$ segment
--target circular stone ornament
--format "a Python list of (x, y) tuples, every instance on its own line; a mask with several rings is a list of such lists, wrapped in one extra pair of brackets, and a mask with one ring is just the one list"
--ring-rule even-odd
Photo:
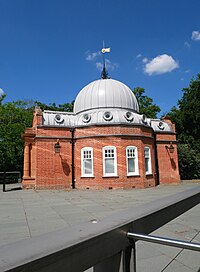
[(112, 113), (108, 111), (106, 112), (105, 112), (103, 116), (104, 120), (109, 121), (111, 121), (113, 117)]
[(164, 130), (165, 128), (165, 127), (163, 122), (159, 122), (158, 127), (160, 130)]
[(82, 119), (84, 123), (88, 123), (91, 119), (91, 115), (90, 115), (86, 113), (87, 114), (84, 114)]
[(142, 117), (142, 122), (145, 124), (147, 124), (147, 118), (145, 114), (143, 114)]
[(58, 123), (62, 123), (64, 120), (63, 116), (60, 114), (56, 114), (55, 117), (55, 121)]
[(125, 116), (126, 120), (132, 122), (134, 118), (133, 115), (133, 113), (129, 111), (127, 112), (126, 112)]

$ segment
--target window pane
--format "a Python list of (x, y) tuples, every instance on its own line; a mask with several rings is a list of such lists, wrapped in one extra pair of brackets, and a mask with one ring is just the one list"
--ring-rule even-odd
[(91, 151), (84, 151), (83, 156), (85, 158), (91, 158)]
[(128, 149), (127, 150), (127, 157), (130, 158), (135, 158), (135, 149), (134, 148), (130, 148)]
[(149, 172), (149, 159), (147, 158), (145, 158), (145, 171), (148, 172)]
[(92, 174), (92, 160), (90, 159), (84, 159), (84, 174)]
[(106, 149), (105, 152), (105, 158), (114, 158), (114, 150), (112, 149)]
[(145, 157), (145, 158), (149, 158), (149, 148), (145, 148), (144, 152), (145, 154), (144, 153)]
[(129, 158), (128, 161), (128, 173), (133, 172), (131, 173), (135, 172), (135, 159), (133, 158)]
[(105, 174), (109, 174), (113, 173), (114, 175), (114, 159), (110, 158), (109, 159), (105, 159)]

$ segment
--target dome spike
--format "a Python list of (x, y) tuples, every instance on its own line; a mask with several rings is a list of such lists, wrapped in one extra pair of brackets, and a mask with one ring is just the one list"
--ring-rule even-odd
[(103, 69), (101, 73), (101, 78), (104, 79), (109, 79), (110, 77), (108, 75), (108, 71), (107, 73), (105, 65), (104, 63)]
[(101, 78), (104, 79), (109, 79), (110, 77), (109, 78), (108, 73), (106, 69), (106, 63), (104, 54), (106, 53), (110, 53), (110, 48), (105, 48), (104, 44), (104, 40), (103, 43), (103, 47), (101, 51), (103, 56), (103, 69), (101, 74)]

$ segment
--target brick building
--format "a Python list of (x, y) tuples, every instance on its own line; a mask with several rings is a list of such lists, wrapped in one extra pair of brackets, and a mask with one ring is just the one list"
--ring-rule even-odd
[(139, 113), (138, 103), (132, 91), (124, 84), (116, 80), (106, 78), (94, 81), (89, 84), (80, 91), (75, 101), (73, 113), (64, 112), (46, 111), (42, 112), (40, 108), (36, 107), (34, 115), (32, 128), (27, 128), (24, 134), (25, 145), (24, 152), (24, 163), (23, 186), (25, 188), (48, 189), (53, 188), (60, 189), (64, 188), (68, 189), (72, 188), (91, 189), (138, 188), (152, 187), (159, 184), (176, 183), (180, 181), (178, 166), (176, 134), (174, 125), (167, 116), (161, 120), (150, 119)]

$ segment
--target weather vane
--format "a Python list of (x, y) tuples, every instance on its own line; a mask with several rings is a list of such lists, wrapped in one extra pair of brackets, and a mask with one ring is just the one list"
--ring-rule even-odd
[(110, 53), (110, 48), (105, 48), (104, 41), (103, 42), (103, 47), (101, 51), (103, 55), (103, 68), (101, 75), (101, 78), (103, 79), (107, 79), (111, 78), (108, 76), (108, 72), (106, 70), (105, 56), (104, 55), (106, 53)]

